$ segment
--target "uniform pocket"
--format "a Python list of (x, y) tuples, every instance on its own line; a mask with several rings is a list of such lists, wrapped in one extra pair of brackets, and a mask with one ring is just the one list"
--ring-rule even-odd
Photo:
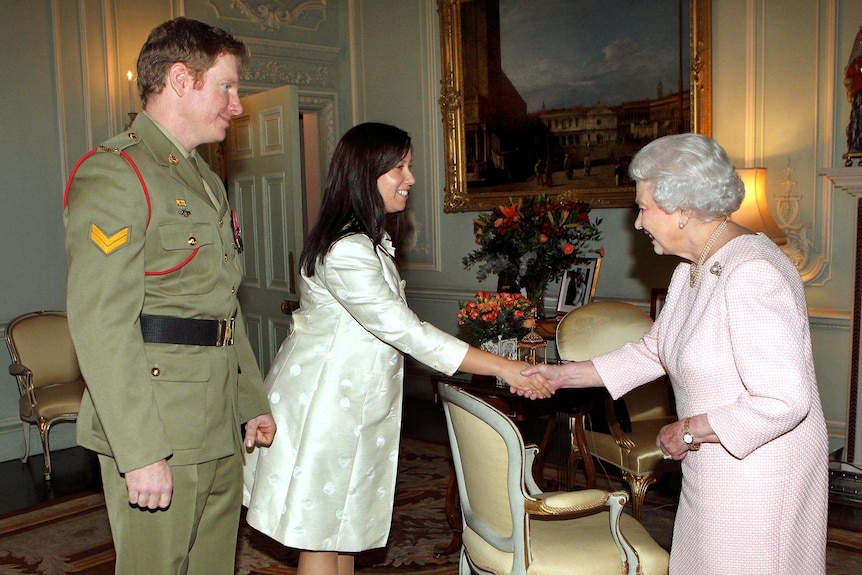
[(148, 350), (147, 354), (150, 371), (150, 381), (153, 387), (155, 399), (163, 425), (173, 450), (196, 449), (203, 446), (205, 436), (211, 373), (211, 364), (204, 354), (178, 354), (161, 352), (157, 350)]
[(214, 289), (220, 267), (218, 244), (218, 233), (211, 224), (183, 222), (177, 223), (163, 224), (159, 226), (159, 253), (147, 267), (146, 276), (160, 278), (157, 289), (165, 293), (176, 295), (189, 295), (209, 293)]

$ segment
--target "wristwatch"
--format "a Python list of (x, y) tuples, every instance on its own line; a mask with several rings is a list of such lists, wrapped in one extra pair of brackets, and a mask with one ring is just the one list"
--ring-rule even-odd
[(683, 437), (683, 441), (687, 446), (689, 451), (696, 451), (700, 448), (700, 444), (694, 443), (694, 438), (690, 431), (690, 424), (691, 418), (689, 417), (684, 420)]

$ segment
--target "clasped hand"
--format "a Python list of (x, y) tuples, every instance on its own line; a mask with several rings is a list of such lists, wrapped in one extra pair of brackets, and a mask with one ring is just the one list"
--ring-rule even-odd
[(517, 362), (517, 372), (504, 378), (510, 385), (510, 392), (517, 395), (531, 399), (543, 399), (554, 395), (555, 389), (549, 380), (539, 373), (528, 375), (524, 375), (524, 371), (530, 366), (525, 362)]

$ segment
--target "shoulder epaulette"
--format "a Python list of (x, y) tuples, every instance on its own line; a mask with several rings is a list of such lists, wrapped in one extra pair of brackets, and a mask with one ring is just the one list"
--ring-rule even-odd
[(105, 143), (90, 151), (80, 158), (73, 168), (67, 181), (64, 192), (63, 205), (65, 210), (68, 204), (68, 197), (72, 182), (78, 169), (88, 158), (97, 153), (114, 153), (125, 159), (130, 165), (140, 182), (147, 206), (147, 228), (149, 225), (152, 211), (149, 193), (146, 184), (140, 171), (135, 163), (125, 150), (127, 148), (140, 142), (138, 136), (135, 132), (128, 132), (109, 139)]

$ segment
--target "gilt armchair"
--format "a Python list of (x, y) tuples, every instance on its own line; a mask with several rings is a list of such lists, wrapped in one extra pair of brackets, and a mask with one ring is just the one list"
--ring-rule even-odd
[(44, 476), (46, 480), (51, 480), (51, 463), (49, 441), (50, 430), (55, 423), (76, 421), (85, 386), (73, 346), (65, 312), (60, 311), (42, 311), (25, 314), (15, 318), (7, 325), (5, 338), (12, 362), (9, 367), (9, 373), (16, 378), (19, 391), (19, 415), (22, 422), (24, 438), (24, 453), (20, 461), (27, 462), (30, 452), (30, 429), (34, 424), (38, 428), (44, 455)]
[(543, 573), (548, 574), (667, 574), (668, 554), (651, 537), (639, 522), (621, 512), (628, 497), (624, 491), (612, 492), (596, 489), (568, 492), (541, 492), (530, 471), (537, 451), (535, 446), (526, 447), (518, 430), (508, 417), (485, 402), (456, 387), (441, 382), (438, 395), (443, 402), (461, 506), (463, 531), (459, 575), (481, 574), (488, 575)]
[[(572, 446), (569, 462), (569, 476), (573, 477), (584, 447), (594, 457), (619, 469), (631, 490), (634, 517), (640, 521), (646, 490), (666, 472), (679, 469), (678, 462), (665, 460), (655, 441), (661, 427), (678, 419), (673, 412), (671, 389), (665, 377), (632, 390), (622, 398), (631, 430), (624, 430), (617, 414), (618, 410), (609, 394), (604, 389), (604, 413), (608, 430), (591, 430), (585, 423), (585, 413), (581, 412), (571, 420)], [(604, 301), (585, 305), (574, 310), (565, 316), (558, 325), (556, 339), (559, 357), (564, 360), (582, 361), (614, 350), (629, 342), (638, 341), (652, 327), (652, 320), (648, 314), (636, 306), (622, 302)], [(592, 463), (588, 457), (584, 461), (587, 472), (587, 487), (596, 485)]]

